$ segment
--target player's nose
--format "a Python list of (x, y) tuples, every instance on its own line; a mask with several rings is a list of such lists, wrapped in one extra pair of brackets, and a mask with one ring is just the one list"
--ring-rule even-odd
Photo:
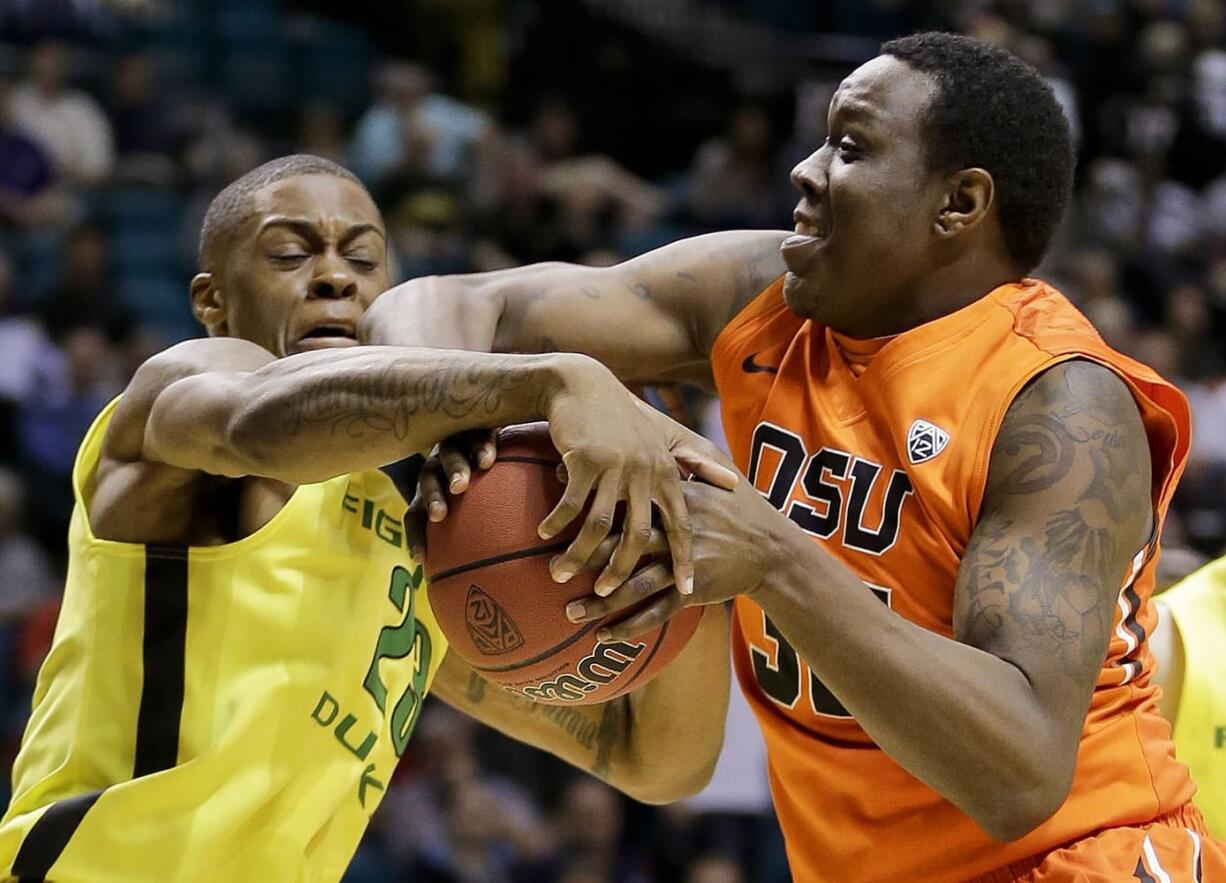
[(826, 182), (826, 165), (823, 161), (819, 150), (797, 164), (790, 173), (790, 179), (793, 186), (807, 199), (811, 201), (816, 201), (820, 199), (825, 190)]
[(322, 299), (354, 298), (358, 292), (357, 277), (342, 261), (323, 261), (309, 284), (308, 292), (310, 297)]

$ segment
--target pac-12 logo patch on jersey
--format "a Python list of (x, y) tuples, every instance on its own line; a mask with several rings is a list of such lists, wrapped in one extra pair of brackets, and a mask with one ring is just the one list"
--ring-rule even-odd
[(938, 427), (922, 419), (916, 419), (908, 430), (907, 441), (908, 458), (911, 464), (918, 464), (936, 457), (946, 446), (949, 440), (949, 434)]

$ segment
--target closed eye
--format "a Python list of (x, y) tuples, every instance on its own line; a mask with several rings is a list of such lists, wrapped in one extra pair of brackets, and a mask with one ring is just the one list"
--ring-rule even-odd
[(845, 137), (840, 139), (836, 148), (841, 159), (848, 161), (853, 161), (862, 155), (862, 150), (854, 141), (849, 138)]

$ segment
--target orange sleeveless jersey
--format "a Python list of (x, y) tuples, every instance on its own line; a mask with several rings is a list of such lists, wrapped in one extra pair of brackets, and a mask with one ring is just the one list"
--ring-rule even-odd
[[(979, 514), (991, 448), (1007, 408), (1026, 382), (1063, 359), (1088, 358), (1111, 368), (1129, 385), (1141, 411), (1152, 451), (1157, 521), (1161, 523), (1186, 456), (1190, 420), (1185, 398), (1150, 369), (1111, 350), (1064, 296), (1038, 280), (1002, 286), (970, 306), (895, 337), (883, 346), (863, 371), (853, 371), (827, 328), (796, 316), (784, 303), (779, 279), (741, 312), (717, 339), (712, 357), (728, 440), (737, 464), (778, 509), (860, 577), (894, 611), (926, 629), (951, 637), (955, 577)], [(1108, 654), (1100, 673), (1082, 736), (1073, 790), (1060, 811), (1030, 835), (1004, 846), (991, 840), (972, 820), (880, 750), (808, 669), (752, 600), (737, 598), (732, 642), (737, 673), (765, 734), (774, 799), (796, 881), (963, 881), (1046, 852), (1101, 828), (1147, 822), (1188, 802), (1195, 790), (1185, 767), (1174, 759), (1169, 726), (1154, 708), (1153, 663), (1145, 638), (1156, 622), (1151, 596), (1157, 549), (1141, 549), (1121, 588)]]

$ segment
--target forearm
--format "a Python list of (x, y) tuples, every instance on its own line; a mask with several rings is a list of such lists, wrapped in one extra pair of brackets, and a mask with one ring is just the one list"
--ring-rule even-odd
[[(190, 466), (230, 475), (261, 475), (296, 484), (324, 480), (344, 473), (377, 467), (425, 449), (441, 439), (467, 429), (546, 419), (549, 401), (579, 370), (602, 371), (592, 363), (581, 367), (577, 356), (508, 356), (388, 347), (364, 347), (299, 355), (277, 360), (259, 369), (230, 379), (236, 386), (232, 396), (209, 399), (221, 402), (215, 415), (203, 415), (201, 423), (211, 428), (204, 464), (175, 464), (172, 456), (186, 447), (158, 443), (157, 428), (164, 425), (187, 426), (183, 413), (166, 420), (158, 408), (190, 410), (194, 399), (172, 385), (160, 396), (149, 421), (152, 447), (171, 451), (171, 464)], [(188, 378), (178, 383), (222, 382), (206, 376)]]
[(710, 779), (723, 744), (730, 685), (729, 617), (722, 604), (706, 606), (699, 626), (683, 652), (650, 683), (630, 695), (624, 748), (619, 758), (624, 768), (623, 775), (634, 784), (633, 797), (648, 803), (668, 803), (699, 792)]
[(719, 607), (708, 608), (693, 638), (676, 660), (648, 684), (630, 694), (600, 705), (559, 707), (529, 701), (490, 684), (459, 659), (449, 656), (435, 681), (433, 692), (452, 706), (518, 740), (545, 750), (643, 802), (662, 803), (679, 799), (699, 790), (707, 782), (721, 748), (729, 685), (727, 614)]
[(553, 263), (531, 265), (479, 274), (421, 277), (397, 285), (376, 299), (364, 315), (358, 330), (359, 339), (371, 345), (419, 346), (494, 353), (497, 334), (508, 306), (507, 291), (515, 292), (521, 279), (539, 279), (542, 274), (553, 275), (559, 270), (576, 269), (568, 264)]
[(1015, 839), (1042, 820), (1053, 778), (1070, 781), (1075, 750), (1070, 752), (1046, 719), (1023, 671), (998, 657), (927, 630), (889, 611), (850, 571), (805, 538), (789, 544), (787, 553), (753, 596), (796, 651), (876, 743), (899, 764), (963, 810), (997, 840)]
[(735, 231), (696, 237), (668, 245), (610, 268), (551, 263), (475, 275), (412, 279), (379, 297), (364, 317), (358, 336), (368, 343), (431, 346), (501, 352), (577, 352), (594, 357), (626, 383), (710, 382), (709, 353), (718, 334), (743, 306), (785, 270), (778, 252), (784, 233), (769, 231)]

